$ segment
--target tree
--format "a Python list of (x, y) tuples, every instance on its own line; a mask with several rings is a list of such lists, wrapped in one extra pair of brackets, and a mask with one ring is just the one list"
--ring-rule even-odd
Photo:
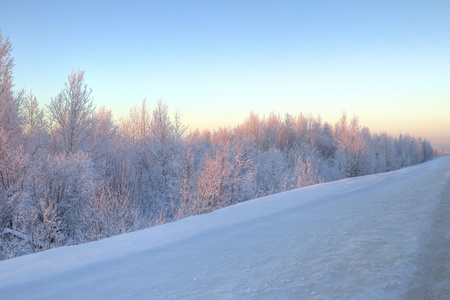
[(367, 150), (366, 146), (366, 141), (360, 127), (358, 118), (355, 116), (349, 123), (345, 112), (341, 118), (335, 126), (335, 138), (338, 144), (338, 149), (337, 158), (339, 167), (339, 171), (343, 178), (364, 175), (365, 161), (364, 161)]
[(11, 54), (12, 48), (9, 38), (3, 39), (0, 31), (0, 238), (3, 233), (4, 229), (14, 230), (15, 226), (15, 217), (20, 206), (20, 202), (24, 195), (24, 184), (28, 167), (28, 157), (24, 152), (21, 143), (22, 130), (21, 126), (22, 121), (20, 113), (23, 97), (23, 91), (17, 94), (13, 93), (13, 71), (14, 61)]
[(84, 71), (73, 71), (68, 77), (68, 83), (65, 84), (65, 88), (54, 98), (51, 100), (51, 104), (47, 106), (51, 129), (52, 144), (51, 147), (55, 153), (63, 153), (67, 155), (85, 150), (89, 144), (93, 133), (93, 114), (95, 109), (93, 103), (93, 99), (91, 96), (92, 90), (88, 88), (84, 81)]
[(14, 60), (11, 54), (12, 48), (9, 38), (3, 39), (2, 35), (0, 30), (0, 134), (7, 140), (14, 136), (18, 136), (21, 132), (21, 121), (20, 110), (23, 99), (23, 90), (17, 94), (14, 94), (13, 89), (13, 74)]
[(157, 219), (162, 216), (169, 219), (175, 218), (175, 212), (172, 208), (178, 204), (181, 180), (177, 174), (184, 146), (183, 134), (186, 128), (180, 123), (180, 115), (176, 113), (174, 119), (170, 118), (168, 106), (159, 101), (156, 108), (150, 113), (144, 100), (141, 106), (138, 106), (131, 110), (128, 119), (122, 119), (120, 126), (120, 133), (131, 147), (131, 161), (134, 190), (140, 205), (149, 219)]
[(24, 151), (31, 156), (29, 165), (32, 165), (35, 161), (39, 159), (39, 156), (46, 155), (48, 151), (46, 146), (50, 144), (50, 138), (47, 132), (47, 124), (43, 110), (39, 108), (38, 101), (31, 91), (25, 98), (22, 111), (23, 129), (22, 145), (24, 146)]
[(31, 134), (44, 131), (46, 128), (46, 122), (44, 116), (44, 110), (39, 109), (39, 105), (37, 100), (32, 91), (30, 91), (24, 102), (22, 114), (23, 122), (23, 129), (26, 134)]
[(155, 198), (157, 210), (163, 211), (167, 218), (174, 218), (174, 213), (171, 209), (172, 203), (177, 197), (179, 190), (180, 178), (177, 177), (177, 170), (184, 143), (182, 137), (185, 129), (180, 122), (180, 115), (176, 113), (173, 121), (169, 115), (168, 106), (160, 101), (158, 101), (157, 106), (153, 111), (149, 129), (148, 136), (145, 142), (145, 149), (149, 164), (148, 170), (151, 177), (149, 181)]
[(277, 148), (271, 148), (266, 151), (259, 151), (256, 157), (255, 161), (256, 167), (257, 189), (257, 196), (263, 196), (272, 194), (282, 192), (286, 183), (288, 175), (288, 167), (281, 151)]
[(122, 118), (120, 121), (120, 129), (122, 136), (126, 138), (130, 143), (136, 143), (144, 140), (148, 135), (149, 128), (151, 120), (151, 115), (147, 107), (146, 100), (144, 99), (141, 105), (137, 107), (137, 105), (130, 109), (129, 116), (128, 118)]
[(230, 205), (255, 198), (256, 193), (256, 173), (254, 161), (254, 158), (256, 154), (256, 150), (255, 141), (250, 138), (235, 138), (231, 144), (231, 155), (230, 159), (231, 175), (229, 179), (230, 199)]
[(46, 206), (54, 207), (57, 211), (57, 216), (65, 226), (60, 230), (64, 235), (66, 243), (76, 243), (80, 241), (79, 235), (84, 235), (80, 228), (80, 216), (84, 207), (89, 201), (90, 191), (91, 185), (95, 177), (95, 170), (92, 162), (89, 158), (87, 154), (77, 153), (69, 156), (61, 155), (48, 157), (41, 169), (41, 175), (44, 188), (40, 193), (46, 202)]
[(228, 187), (229, 179), (232, 173), (231, 166), (229, 161), (230, 149), (230, 141), (215, 144), (213, 151), (207, 155), (203, 161), (201, 170), (198, 177), (197, 184), (197, 191), (195, 205), (194, 214), (199, 214), (213, 211), (214, 210), (231, 204), (231, 199)]
[(0, 30), (0, 99), (4, 100), (13, 99), (13, 93), (12, 89), (13, 85), (13, 79), (12, 72), (14, 64), (14, 60), (11, 54), (12, 49), (12, 45), (9, 40), (9, 38), (4, 39)]
[[(14, 229), (14, 216), (16, 212), (16, 209), (20, 207), (20, 202), (25, 193), (24, 185), (28, 169), (28, 156), (23, 152), (21, 147), (13, 149), (7, 146), (0, 150), (0, 228), (9, 228)], [(4, 140), (2, 140), (0, 135), (0, 144), (4, 144)]]
[(268, 118), (264, 118), (263, 125), (261, 129), (259, 140), (262, 150), (266, 151), (273, 147), (279, 147), (279, 136), (281, 124), (280, 116), (272, 112)]
[(256, 114), (252, 111), (251, 111), (249, 116), (244, 122), (244, 123), (239, 126), (238, 126), (237, 130), (239, 134), (243, 135), (247, 135), (253, 138), (254, 142), (258, 145), (259, 145), (259, 141), (261, 128), (261, 122), (257, 114)]
[(116, 158), (114, 153), (121, 142), (117, 133), (117, 127), (115, 124), (111, 111), (101, 106), (93, 115), (92, 140), (89, 153), (92, 159), (96, 164), (97, 167), (102, 167), (101, 171), (108, 169), (110, 164), (115, 164), (111, 160)]
[[(180, 185), (178, 209), (176, 218), (179, 219), (193, 215), (195, 213), (196, 189), (195, 184), (198, 176), (197, 171), (199, 168), (197, 163), (199, 154), (200, 143), (194, 139), (196, 139), (196, 135), (189, 135), (186, 140), (186, 146), (183, 152), (177, 173), (181, 181)], [(193, 143), (197, 142), (197, 144)]]
[(296, 167), (295, 174), (296, 180), (297, 178), (296, 187), (299, 188), (309, 186), (315, 184), (323, 182), (318, 171), (317, 165), (319, 165), (320, 161), (313, 163), (311, 162), (310, 157), (303, 161), (302, 157), (298, 157)]
[(144, 223), (141, 217), (141, 211), (137, 205), (131, 200), (127, 191), (115, 191), (105, 182), (92, 181), (90, 187), (90, 196), (88, 202), (83, 206), (79, 220), (79, 225), (81, 228), (80, 238), (84, 241), (98, 240), (112, 236), (125, 233), (143, 228)]
[(22, 121), (20, 112), (23, 101), (23, 91), (16, 94), (13, 91), (13, 71), (14, 61), (11, 55), (12, 47), (8, 37), (4, 41), (0, 30), (0, 153), (6, 147), (11, 146), (12, 148), (16, 147), (20, 140), (20, 136), (22, 133)]

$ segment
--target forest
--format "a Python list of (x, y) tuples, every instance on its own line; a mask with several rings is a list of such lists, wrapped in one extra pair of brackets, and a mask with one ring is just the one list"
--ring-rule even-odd
[(145, 228), (208, 212), (243, 201), (323, 182), (395, 170), (430, 160), (436, 154), (428, 140), (407, 135), (392, 136), (386, 133), (371, 133), (368, 128), (361, 126), (357, 117), (348, 117), (344, 112), (337, 124), (329, 124), (320, 118), (300, 113), (281, 115), (274, 112), (264, 117), (251, 112), (246, 120), (234, 127), (200, 131), (188, 128), (183, 124), (179, 113), (170, 114), (167, 104), (159, 100), (152, 109), (145, 100), (130, 109), (126, 116), (116, 120), (106, 107), (97, 108), (93, 102), (92, 90), (84, 80), (84, 70), (72, 70), (60, 92), (56, 91), (49, 105), (41, 108), (33, 92), (14, 88), (12, 46), (8, 38), (3, 38), (0, 32), (0, 260), (66, 245), (75, 245)]

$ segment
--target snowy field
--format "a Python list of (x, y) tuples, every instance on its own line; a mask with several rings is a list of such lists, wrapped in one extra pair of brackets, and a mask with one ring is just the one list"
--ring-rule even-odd
[(79, 246), (64, 247), (0, 262), (0, 299), (327, 299), (449, 299), (450, 293), (450, 157), (442, 157), (423, 164), (393, 172), (343, 180), (314, 186), (245, 202), (208, 214), (193, 217), (149, 229)]

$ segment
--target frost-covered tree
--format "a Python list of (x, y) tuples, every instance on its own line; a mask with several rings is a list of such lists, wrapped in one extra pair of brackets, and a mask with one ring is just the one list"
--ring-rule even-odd
[(123, 137), (124, 137), (131, 143), (136, 143), (140, 141), (143, 141), (147, 138), (150, 124), (151, 122), (151, 114), (148, 109), (147, 104), (145, 98), (140, 106), (135, 106), (130, 109), (129, 116), (120, 120), (120, 131)]
[(38, 132), (42, 132), (46, 130), (46, 123), (44, 111), (39, 108), (39, 104), (37, 100), (32, 91), (25, 97), (22, 113), (23, 123), (23, 129), (26, 134), (33, 134)]
[(38, 170), (34, 170), (35, 162), (39, 160), (41, 156), (45, 156), (48, 152), (48, 146), (50, 143), (50, 137), (47, 131), (47, 124), (43, 110), (39, 108), (38, 102), (31, 90), (30, 92), (25, 98), (22, 111), (23, 131), (22, 143), (24, 150), (30, 157), (29, 159), (30, 175), (34, 174), (34, 171), (38, 172)]
[(360, 127), (358, 118), (354, 117), (349, 123), (346, 114), (344, 114), (335, 126), (335, 138), (337, 141), (338, 147), (338, 151), (337, 155), (338, 159), (339, 171), (342, 177), (353, 177), (363, 175), (365, 174), (366, 163), (365, 159), (367, 150), (366, 140), (365, 140)]
[(299, 188), (308, 186), (323, 182), (319, 172), (318, 164), (319, 165), (321, 161), (312, 162), (310, 158), (303, 159), (302, 157), (298, 157), (297, 162), (295, 173), (296, 181), (296, 187)]
[(13, 90), (13, 74), (14, 60), (11, 54), (12, 49), (12, 45), (9, 40), (9, 38), (4, 39), (0, 30), (0, 133), (3, 137), (4, 141), (7, 141), (12, 138), (16, 137), (21, 134), (22, 130), (21, 125), (22, 122), (20, 112), (23, 99), (23, 90), (16, 94)]
[(424, 156), (423, 160), (426, 161), (427, 161), (433, 158), (434, 154), (434, 150), (430, 142), (426, 140), (423, 140), (422, 143), (422, 149), (424, 154), (422, 155)]
[[(13, 88), (13, 71), (14, 61), (11, 54), (12, 46), (8, 38), (4, 39), (0, 31), (0, 238), (6, 238), (2, 235), (6, 231), (13, 232), (17, 226), (16, 217), (21, 206), (21, 202), (25, 194), (25, 190), (24, 185), (28, 168), (28, 155), (25, 153), (21, 144), (22, 130), (22, 121), (20, 112), (23, 98), (22, 99), (23, 92), (14, 93)], [(1, 249), (0, 252), (6, 251)]]
[(153, 110), (151, 122), (149, 128), (149, 135), (146, 145), (150, 155), (150, 159), (153, 164), (153, 175), (155, 182), (155, 188), (159, 190), (158, 194), (164, 198), (168, 196), (167, 193), (171, 193), (177, 183), (177, 179), (175, 177), (175, 167), (174, 163), (178, 154), (180, 153), (181, 139), (185, 129), (180, 125), (178, 113), (175, 116), (175, 121), (171, 120), (168, 110), (168, 106), (159, 101), (156, 109)]
[(93, 115), (93, 124), (92, 139), (89, 152), (88, 153), (95, 164), (98, 173), (102, 175), (99, 177), (111, 176), (112, 168), (115, 164), (114, 160), (117, 160), (116, 152), (122, 143), (118, 133), (118, 129), (113, 118), (112, 112), (104, 107), (100, 107)]
[(48, 114), (48, 118), (50, 122), (51, 129), (50, 134), (52, 138), (51, 148), (56, 153), (62, 153), (69, 155), (81, 151), (86, 151), (90, 145), (94, 128), (93, 119), (93, 115), (95, 108), (93, 103), (93, 99), (91, 95), (92, 91), (84, 82), (84, 71), (79, 70), (77, 71), (73, 70), (68, 77), (68, 82), (60, 93), (56, 97), (51, 99), (51, 104), (47, 106)]
[(278, 138), (279, 136), (281, 125), (280, 116), (274, 113), (271, 113), (268, 118), (263, 121), (264, 124), (261, 129), (261, 133), (259, 137), (259, 141), (262, 150), (266, 151), (270, 149), (275, 147), (279, 147), (280, 143)]
[(231, 175), (229, 179), (230, 201), (230, 205), (254, 198), (256, 194), (256, 172), (254, 160), (256, 151), (255, 143), (251, 139), (245, 138), (235, 138), (231, 144), (231, 155), (230, 159), (231, 169)]
[(89, 198), (86, 204), (81, 209), (79, 220), (81, 230), (79, 234), (81, 241), (87, 241), (98, 240), (116, 235), (121, 234), (140, 229), (145, 228), (145, 222), (142, 217), (142, 212), (129, 195), (128, 190), (115, 191), (105, 182), (93, 181), (90, 186), (89, 193)]
[(195, 184), (198, 176), (197, 172), (198, 168), (196, 165), (196, 152), (194, 147), (192, 138), (188, 138), (185, 150), (182, 155), (178, 170), (178, 176), (181, 180), (180, 185), (179, 197), (177, 213), (176, 219), (183, 218), (194, 214), (195, 204), (195, 194), (196, 188)]
[(237, 132), (239, 135), (243, 135), (252, 137), (256, 145), (258, 146), (260, 142), (261, 127), (261, 123), (262, 123), (257, 114), (256, 114), (252, 111), (247, 119), (242, 124), (237, 126)]
[(79, 219), (82, 213), (83, 207), (89, 202), (89, 193), (91, 185), (95, 177), (95, 170), (92, 162), (86, 154), (81, 153), (77, 153), (69, 156), (62, 155), (56, 156), (49, 156), (46, 163), (42, 166), (41, 173), (44, 180), (44, 186), (42, 198), (46, 199), (49, 205), (56, 207), (58, 216), (64, 225), (61, 231), (64, 235), (66, 242), (72, 243), (76, 243), (80, 241), (79, 236), (83, 234), (80, 225)]
[(285, 182), (287, 181), (288, 173), (288, 167), (284, 158), (283, 154), (278, 148), (272, 148), (266, 151), (261, 151), (257, 154), (255, 162), (256, 166), (257, 182), (257, 196), (263, 196), (284, 191)]
[(227, 206), (231, 203), (231, 199), (228, 188), (229, 180), (232, 171), (229, 159), (230, 145), (228, 141), (216, 145), (211, 153), (207, 155), (203, 161), (201, 171), (198, 177), (196, 198), (194, 214), (199, 214), (209, 212), (219, 208)]
[(25, 154), (21, 147), (13, 149), (9, 148), (8, 145), (4, 146), (5, 140), (0, 137), (0, 143), (3, 147), (0, 150), (0, 230), (3, 228), (8, 228), (15, 229), (14, 216), (21, 205), (21, 201), (25, 194), (25, 182), (29, 166), (28, 165), (28, 155)]
[(150, 113), (144, 100), (142, 105), (131, 110), (128, 119), (121, 120), (120, 130), (121, 134), (131, 145), (131, 162), (133, 167), (134, 187), (135, 193), (140, 204), (146, 213), (147, 217), (155, 220), (162, 217), (168, 219), (175, 218), (175, 211), (172, 207), (178, 204), (179, 196), (179, 187), (181, 180), (177, 175), (177, 172), (184, 147), (183, 134), (186, 128), (181, 124), (179, 114), (176, 113), (174, 118), (170, 117), (167, 105), (159, 101), (156, 108)]

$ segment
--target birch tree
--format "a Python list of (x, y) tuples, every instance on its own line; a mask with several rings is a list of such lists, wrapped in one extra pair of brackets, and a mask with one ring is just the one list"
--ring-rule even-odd
[(68, 77), (68, 83), (66, 83), (64, 88), (56, 97), (51, 99), (51, 104), (47, 106), (48, 112), (48, 117), (51, 125), (52, 149), (57, 153), (63, 153), (67, 155), (83, 150), (88, 146), (93, 133), (93, 115), (95, 108), (93, 104), (93, 99), (91, 95), (92, 91), (84, 82), (84, 71), (79, 70), (77, 71), (73, 70)]
[(20, 195), (23, 191), (23, 187), (27, 168), (27, 157), (20, 144), (20, 138), (22, 133), (20, 112), (22, 101), (22, 93), (16, 94), (13, 91), (13, 71), (14, 61), (11, 54), (12, 46), (8, 38), (4, 39), (0, 31), (0, 235), (3, 228), (7, 227), (13, 229), (13, 218), (15, 207), (17, 208)]

